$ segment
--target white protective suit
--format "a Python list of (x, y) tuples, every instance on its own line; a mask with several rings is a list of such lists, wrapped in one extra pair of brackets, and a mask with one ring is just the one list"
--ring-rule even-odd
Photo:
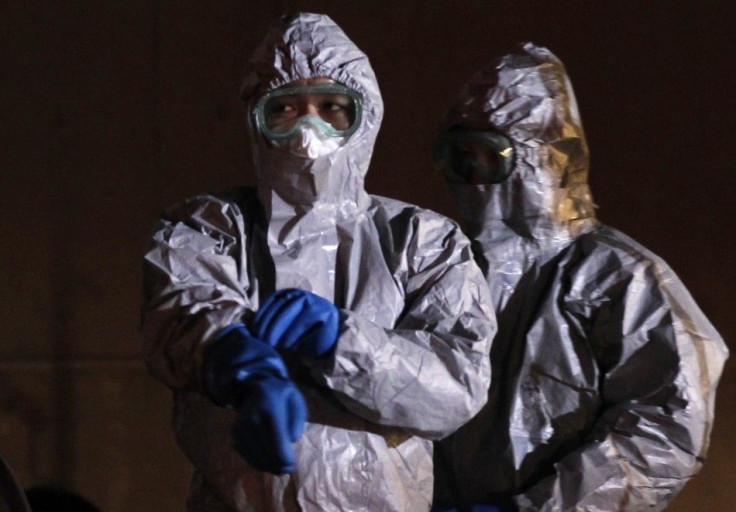
[[(196, 469), (188, 504), (190, 510), (274, 510), (425, 511), (430, 507), (433, 481), (431, 440), (448, 435), (476, 414), (485, 403), (490, 379), (489, 348), (496, 326), (487, 285), (473, 258), (469, 242), (456, 224), (442, 216), (398, 201), (366, 194), (363, 183), (382, 116), (382, 100), (368, 59), (326, 15), (303, 14), (277, 21), (246, 67), (242, 96), (248, 109), (258, 186), (193, 198), (165, 213), (144, 257), (145, 297), (142, 328), (150, 372), (174, 390), (176, 440)], [(303, 436), (295, 445), (298, 469), (291, 475), (276, 476), (251, 469), (231, 448), (229, 431), (235, 413), (216, 407), (203, 394), (200, 371), (202, 353), (219, 330), (235, 322), (249, 323), (257, 309), (276, 290), (291, 287), (308, 290), (335, 302), (347, 319), (333, 354), (322, 360), (291, 360), (291, 374), (307, 398), (310, 418)], [(311, 161), (271, 147), (253, 128), (253, 104), (265, 93), (284, 84), (309, 77), (328, 77), (357, 91), (363, 96), (362, 124), (343, 147), (330, 154)]]
[(496, 131), (511, 139), (516, 153), (515, 169), (506, 181), (491, 185), (450, 184), (480, 265), (488, 280), (499, 324), (491, 355), (493, 379), (487, 406), (468, 424), (435, 446), (437, 504), (515, 503), (520, 511), (620, 511), (661, 510), (700, 468), (704, 460), (712, 426), (716, 386), (728, 353), (723, 341), (665, 262), (622, 233), (597, 223), (587, 182), (588, 152), (573, 92), (561, 62), (548, 50), (528, 44), (478, 73), (466, 85), (444, 122), (446, 128), (462, 125)]

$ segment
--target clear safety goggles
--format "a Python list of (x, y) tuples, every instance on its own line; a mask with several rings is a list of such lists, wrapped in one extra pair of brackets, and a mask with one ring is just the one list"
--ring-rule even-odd
[(332, 137), (347, 137), (353, 134), (360, 125), (362, 114), (362, 99), (359, 93), (341, 84), (329, 83), (291, 87), (283, 87), (272, 91), (260, 98), (255, 108), (255, 119), (258, 130), (267, 138), (276, 141), (290, 138), (308, 123), (319, 128), (326, 135)]
[(515, 153), (511, 140), (497, 132), (462, 129), (456, 127), (443, 132), (439, 136), (433, 146), (433, 154), (435, 162), (441, 171), (453, 178), (472, 184), (489, 184), (500, 183), (506, 180), (514, 169)]

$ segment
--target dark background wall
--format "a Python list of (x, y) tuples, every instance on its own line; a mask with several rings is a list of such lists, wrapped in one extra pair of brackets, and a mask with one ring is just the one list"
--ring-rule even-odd
[[(241, 67), (270, 21), (283, 12), (298, 9), (329, 13), (370, 57), (381, 84), (387, 111), (366, 185), (369, 191), (455, 214), (443, 184), (431, 165), (429, 148), (440, 116), (462, 83), (472, 72), (526, 39), (549, 47), (565, 62), (575, 86), (592, 153), (591, 183), (601, 219), (634, 237), (670, 263), (732, 348), (736, 333), (734, 194), (733, 146), (736, 80), (733, 2), (628, 2), (434, 1), (350, 2), (241, 1), (195, 2), (133, 0), (122, 2), (3, 2), (0, 12), (0, 131), (0, 215), (1, 273), (0, 302), (0, 449), (26, 486), (49, 481), (76, 489), (108, 511), (180, 510), (188, 483), (189, 467), (174, 445), (169, 427), (170, 406), (167, 390), (148, 376), (141, 362), (138, 323), (141, 247), (161, 208), (195, 193), (254, 181), (237, 93)], [(736, 371), (729, 361), (719, 391), (714, 437), (707, 467), (684, 491), (670, 510), (733, 510), (735, 498)]]

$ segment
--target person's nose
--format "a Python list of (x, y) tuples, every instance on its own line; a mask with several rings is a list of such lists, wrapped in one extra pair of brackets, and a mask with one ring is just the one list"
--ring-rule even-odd
[(318, 115), (319, 113), (319, 108), (317, 103), (309, 101), (305, 103), (304, 107), (304, 111), (301, 115)]

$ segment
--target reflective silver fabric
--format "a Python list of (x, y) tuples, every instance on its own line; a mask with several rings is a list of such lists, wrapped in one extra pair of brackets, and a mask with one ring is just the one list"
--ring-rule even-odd
[[(365, 101), (361, 126), (343, 147), (324, 157), (308, 160), (273, 148), (251, 127), (258, 181), (257, 189), (237, 189), (221, 195), (200, 195), (168, 211), (160, 222), (145, 256), (145, 295), (143, 328), (148, 365), (153, 374), (174, 389), (176, 400), (174, 424), (178, 443), (196, 468), (189, 499), (189, 510), (275, 510), (427, 511), (432, 496), (432, 441), (453, 432), (483, 407), (490, 381), (489, 348), (496, 326), (485, 279), (474, 261), (470, 245), (455, 223), (437, 214), (401, 202), (366, 194), (363, 183), (382, 115), (382, 101), (368, 60), (326, 16), (304, 14), (277, 22), (247, 66), (242, 95), (250, 114), (260, 95), (282, 84), (309, 77), (327, 76), (359, 92)], [(287, 287), (304, 288), (333, 301), (348, 317), (333, 356), (319, 361), (289, 360), (291, 376), (297, 380), (308, 401), (310, 418), (304, 435), (295, 446), (298, 467), (293, 475), (275, 476), (252, 470), (229, 446), (233, 412), (214, 407), (200, 392), (199, 371), (203, 349), (218, 330), (235, 321), (249, 321), (259, 306), (274, 290)]]
[(728, 351), (720, 337), (667, 264), (627, 236), (596, 221), (587, 181), (588, 153), (573, 93), (561, 62), (548, 50), (528, 44), (475, 75), (461, 92), (445, 122), (446, 127), (462, 124), (495, 129), (511, 138), (519, 157), (508, 181), (493, 185), (450, 185), (491, 290), (500, 328), (491, 353), (493, 379), (488, 404), (478, 416), (436, 447), (436, 498), (440, 503), (500, 503), (513, 500), (521, 511), (564, 511), (661, 510), (702, 466), (711, 431), (716, 386)]

